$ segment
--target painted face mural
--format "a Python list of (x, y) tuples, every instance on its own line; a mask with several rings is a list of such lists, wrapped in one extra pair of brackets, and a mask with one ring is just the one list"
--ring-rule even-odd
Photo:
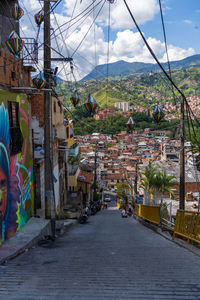
[(10, 156), (10, 145), (9, 122), (8, 112), (5, 108), (4, 104), (1, 104), (0, 107), (0, 244), (7, 238), (11, 236), (16, 232), (17, 228), (17, 207), (20, 200), (20, 193), (18, 171), (17, 156)]
[(0, 221), (2, 221), (4, 216), (5, 216), (7, 204), (8, 188), (8, 181), (6, 176), (1, 167), (0, 168)]

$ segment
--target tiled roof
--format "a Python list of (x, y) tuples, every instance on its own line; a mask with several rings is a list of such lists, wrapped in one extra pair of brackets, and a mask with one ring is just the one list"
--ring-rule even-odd
[(93, 172), (89, 172), (81, 170), (80, 171), (79, 175), (77, 179), (79, 182), (85, 182), (91, 184), (93, 180)]

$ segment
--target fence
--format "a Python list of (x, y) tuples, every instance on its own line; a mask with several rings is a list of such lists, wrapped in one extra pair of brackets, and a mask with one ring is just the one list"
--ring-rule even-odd
[(151, 222), (151, 223), (160, 224), (160, 206), (152, 206), (137, 204), (135, 204), (135, 210), (134, 208), (135, 215), (140, 217)]
[(198, 243), (200, 243), (200, 214), (190, 211), (184, 211), (178, 210), (177, 212), (177, 216), (176, 218), (174, 232), (173, 237), (174, 239), (176, 235), (184, 236), (183, 237), (187, 238), (188, 243), (192, 240)]

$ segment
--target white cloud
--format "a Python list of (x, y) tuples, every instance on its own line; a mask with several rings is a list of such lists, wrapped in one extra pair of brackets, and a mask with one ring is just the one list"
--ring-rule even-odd
[[(134, 16), (136, 20), (140, 25), (145, 23), (153, 19), (156, 13), (158, 13), (159, 9), (157, 2), (157, 0), (127, 0), (127, 3)], [(123, 0), (118, 0), (111, 5), (111, 27), (118, 29), (133, 28), (134, 26), (133, 22), (125, 5)], [(108, 9), (110, 3), (106, 2), (102, 11), (99, 16), (98, 20), (102, 26), (102, 24), (107, 26), (108, 20)], [(81, 4), (78, 0), (78, 2), (75, 10), (76, 12), (75, 16), (82, 11), (93, 2), (90, 0), (83, 0)], [(75, 5), (75, 0), (65, 0), (65, 7), (66, 11), (65, 11), (68, 15), (72, 15), (73, 10)], [(101, 3), (95, 11), (95, 16), (101, 6)], [(99, 1), (95, 0), (94, 5), (96, 5)]]
[(190, 20), (186, 19), (185, 21), (184, 19), (184, 23), (188, 24), (192, 24), (193, 22)]
[[(61, 28), (63, 32), (62, 37), (58, 29), (56, 31), (57, 41), (52, 37), (52, 47), (61, 52), (65, 56), (71, 56), (76, 48), (81, 44), (78, 50), (73, 57), (75, 66), (74, 69), (77, 80), (89, 73), (96, 65), (107, 63), (107, 33), (105, 36), (103, 30), (108, 20), (108, 2), (106, 2), (104, 8), (100, 14), (95, 26), (96, 48), (94, 41), (94, 27), (90, 30), (82, 43), (81, 43), (89, 28), (93, 21), (93, 14), (82, 20), (82, 24), (76, 23), (77, 19), (72, 21)], [(124, 60), (130, 62), (138, 62), (155, 63), (155, 62), (144, 43), (139, 33), (132, 30), (134, 26), (132, 21), (124, 4), (123, 0), (118, 0), (113, 4), (111, 4), (111, 27), (117, 31), (115, 38), (110, 41), (109, 48), (110, 49), (109, 62), (114, 62), (120, 60)], [(140, 25), (152, 20), (159, 11), (157, 0), (126, 0), (137, 22)], [(57, 10), (56, 16), (57, 22), (55, 20), (53, 14), (51, 14), (51, 25), (54, 29), (70, 20), (71, 15), (76, 16), (92, 3), (92, 0), (83, 0), (81, 5), (79, 0), (77, 1), (77, 5), (74, 12), (73, 12), (76, 1), (72, 0), (65, 0), (62, 10)], [(22, 7), (26, 7), (25, 14), (20, 23), (24, 33), (26, 37), (36, 37), (38, 30), (34, 20), (34, 14), (40, 10), (41, 6), (38, 1), (34, 0), (21, 0)], [(168, 45), (169, 57), (171, 61), (182, 59), (195, 53), (194, 48), (185, 49), (172, 45)], [(146, 38), (149, 44), (160, 61), (166, 62), (165, 45), (161, 41), (152, 36)], [(60, 72), (62, 70), (60, 75), (68, 81), (71, 77), (66, 78), (66, 76), (62, 69), (63, 63), (57, 63)], [(40, 63), (40, 67), (42, 70), (43, 50), (41, 46), (39, 53)], [(42, 23), (39, 39), (39, 43), (43, 43), (43, 25)], [(66, 64), (66, 73), (70, 72), (69, 64)], [(63, 41), (64, 37), (68, 50), (67, 52)], [(185, 20), (185, 23), (189, 23), (191, 20)], [(56, 44), (59, 43), (59, 50)], [(52, 52), (53, 56), (58, 55)], [(95, 50), (96, 52), (96, 62), (95, 59)], [(96, 8), (95, 14), (98, 12)], [(93, 3), (98, 3), (98, 0)]]
[[(180, 60), (185, 58), (189, 56), (191, 56), (195, 54), (195, 50), (192, 48), (185, 49), (171, 45), (169, 45), (168, 48), (168, 52), (169, 58), (171, 61)], [(165, 62), (166, 60), (166, 54), (164, 54), (163, 59)]]

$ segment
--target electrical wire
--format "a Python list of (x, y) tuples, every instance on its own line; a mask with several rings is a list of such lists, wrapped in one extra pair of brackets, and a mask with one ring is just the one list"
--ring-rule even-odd
[(177, 90), (184, 100), (186, 100), (186, 98), (182, 91), (180, 90), (168, 74), (163, 67), (156, 56), (152, 49), (148, 43), (136, 21), (126, 1), (127, 0), (123, 0), (128, 11), (135, 25), (143, 40), (150, 53), (160, 68), (168, 79), (172, 84), (176, 90)]
[[(71, 23), (72, 20), (75, 20), (81, 16), (80, 20), (79, 18), (78, 21), (75, 21), (75, 23), (71, 24), (70, 25), (71, 28), (74, 25), (84, 17), (92, 12), (93, 10), (93, 3), (91, 4), (85, 9), (71, 20), (71, 19), (68, 21), (59, 26), (61, 28), (66, 25), (68, 24)], [(104, 0), (100, 0), (95, 6), (96, 7)], [(62, 33), (69, 29), (68, 27), (67, 29), (63, 30)], [(54, 30), (56, 31), (55, 32), (60, 29), (58, 28)], [(95, 3), (98, 0), (94, 0)], [(91, 7), (92, 7), (91, 9), (89, 8)], [(90, 9), (89, 11), (88, 9), (89, 9)], [(88, 11), (87, 13), (87, 9)]]
[[(87, 14), (85, 18), (84, 18), (80, 24), (78, 24), (78, 27), (77, 27), (71, 32), (69, 36), (66, 37), (66, 39), (70, 37), (77, 29), (77, 28), (81, 26), (88, 17), (92, 11), (92, 8), (89, 12), (89, 14)], [(95, 7), (96, 7), (103, 1), (101, 0), (100, 3), (99, 1)], [(63, 71), (63, 67), (59, 72), (58, 74), (59, 74)], [(74, 51), (74, 49), (72, 47), (68, 46), (68, 47)], [(64, 29), (63, 33), (65, 31)], [(72, 26), (74, 25), (73, 23)], [(68, 28), (67, 31), (69, 28), (68, 26)]]
[[(64, 62), (63, 61), (63, 66), (66, 79), (67, 77), (67, 72), (66, 71)], [(58, 38), (55, 39), (57, 47), (60, 53), (59, 45), (57, 39)], [(52, 30), (54, 31), (53, 27)]]
[[(95, 50), (94, 60), (95, 68), (95, 78), (97, 82), (97, 69), (96, 71), (97, 63), (97, 50), (96, 35), (96, 25), (94, 21), (94, 36)], [(93, 19), (95, 19), (95, 15), (94, 13), (95, 11), (94, 6), (94, 2), (93, 4)]]
[(109, 56), (110, 46), (109, 48), (110, 44), (109, 46), (110, 42), (110, 11), (111, 5), (109, 1), (108, 19), (108, 33), (107, 31), (108, 37), (107, 53), (107, 75), (106, 73), (107, 79), (106, 95), (106, 102), (108, 107), (108, 89), (109, 77), (108, 79), (109, 73)]
[[(71, 21), (73, 18), (74, 14), (78, 1), (79, 0), (76, 0), (75, 5), (74, 4), (73, 10), (71, 16)], [(67, 37), (70, 26), (71, 23), (69, 23), (69, 25), (66, 31), (65, 39), (66, 41)], [(68, 55), (69, 57), (69, 52)], [(61, 49), (62, 49), (62, 48), (61, 47)]]
[[(166, 33), (164, 21), (162, 9), (161, 0), (159, 0), (159, 4), (160, 8), (161, 19), (163, 31), (165, 46), (166, 53), (168, 66), (169, 72), (170, 77), (172, 78), (172, 76), (170, 64), (168, 52), (167, 41), (166, 37)], [(172, 84), (172, 91), (174, 99), (175, 101), (175, 96), (173, 86)]]
[[(79, 14), (73, 18), (73, 20), (81, 16), (82, 13), (88, 10), (88, 8), (90, 8), (93, 4), (93, 3), (91, 4)], [(54, 34), (55, 36), (55, 33), (60, 28), (65, 25), (71, 22), (72, 20), (71, 20), (67, 22), (66, 22), (60, 26), (55, 30), (54, 31), (54, 32), (52, 35), (51, 33), (51, 38), (52, 36)], [(5, 65), (0, 66), (1, 67), (3, 67), (11, 65), (16, 63), (17, 62), (13, 62)], [(42, 47), (44, 43), (41, 43), (36, 49), (37, 51)], [(96, 8), (102, 1), (102, 0), (98, 2), (95, 6)], [(51, 10), (52, 12), (55, 7), (55, 5), (54, 5)], [(30, 55), (28, 53), (24, 58), (24, 59)], [(56, 7), (60, 2), (62, 1), (60, 1), (56, 3)], [(90, 13), (93, 9), (93, 8), (88, 12)], [(94, 0), (93, 2), (94, 2), (98, 0)], [(62, 31), (62, 34), (64, 31), (66, 30)], [(53, 37), (55, 38), (57, 36)], [(74, 25), (73, 23), (72, 26)], [(83, 18), (82, 16), (81, 18)], [(37, 68), (38, 70), (38, 67)]]
[(102, 10), (104, 5), (106, 1), (107, 0), (104, 0), (104, 1), (100, 9), (92, 23), (89, 27), (83, 38), (79, 44), (76, 48), (72, 55), (73, 58), (74, 55), (80, 47), (82, 44), (84, 40), (89, 32), (91, 28), (95, 22), (95, 21), (99, 15), (101, 11)]
[[(40, 71), (40, 70), (37, 63), (36, 64), (35, 60), (31, 54), (25, 44), (24, 46), (28, 54), (32, 59), (34, 63), (34, 64), (39, 71)], [(13, 30), (13, 23), (11, 22), (11, 18), (8, 17), (9, 22), (11, 25)], [(4, 7), (1, 1), (0, 3), (1, 6), (4, 10)], [(9, 8), (9, 4), (7, 0), (6, 1), (6, 2)], [(11, 63), (10, 64), (10, 65), (13, 64), (17, 63), (15, 62)], [(24, 33), (22, 28), (20, 28), (23, 33)], [(3, 65), (2, 67), (4, 67)]]

